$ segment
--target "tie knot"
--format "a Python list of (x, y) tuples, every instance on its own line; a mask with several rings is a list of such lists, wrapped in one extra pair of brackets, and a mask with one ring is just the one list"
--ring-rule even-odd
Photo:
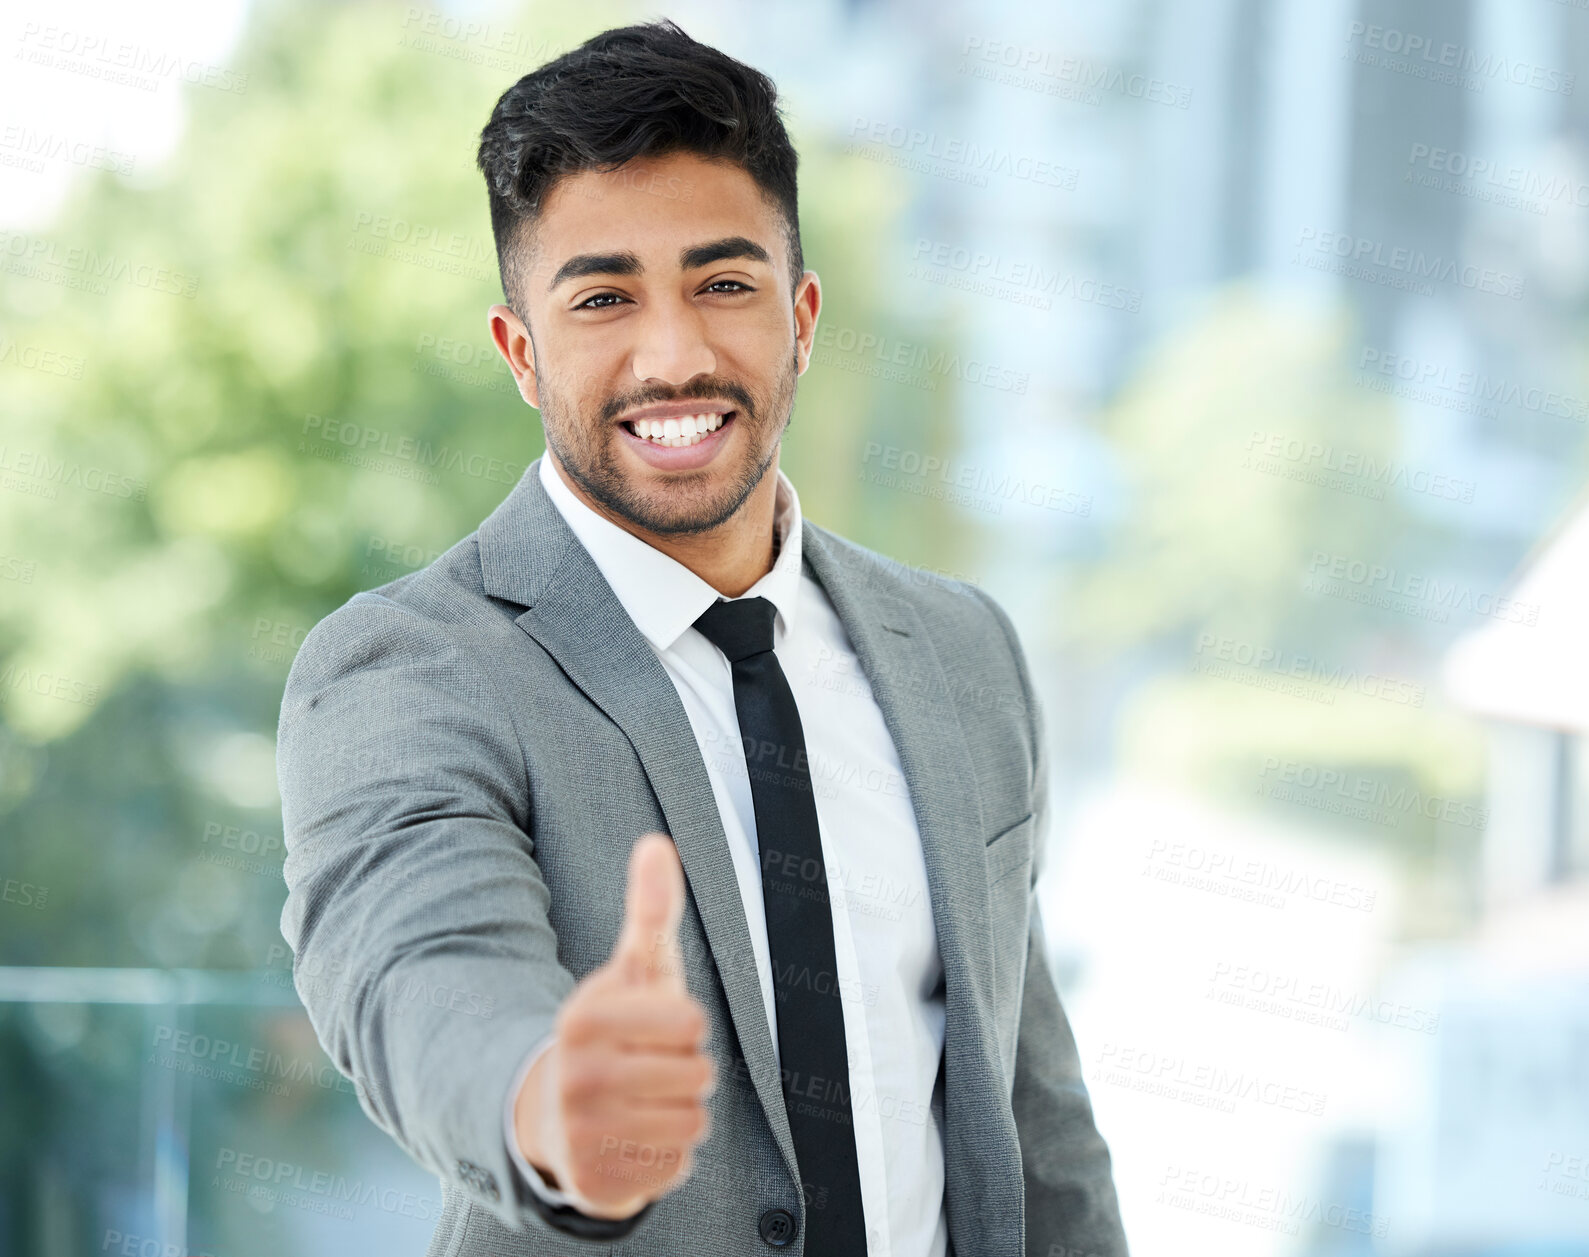
[(760, 596), (731, 600), (719, 599), (696, 620), (694, 626), (720, 649), (731, 663), (772, 650), (775, 608), (769, 600)]

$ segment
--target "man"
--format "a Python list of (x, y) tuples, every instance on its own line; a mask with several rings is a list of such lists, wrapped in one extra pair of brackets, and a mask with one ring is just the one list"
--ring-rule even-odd
[(805, 521), (777, 457), (820, 312), (820, 285), (800, 255), (794, 155), (767, 78), (663, 22), (609, 31), (521, 80), (499, 100), (479, 146), (507, 301), (489, 311), (491, 332), (527, 403), (540, 409), (548, 449), (480, 528), (424, 570), (353, 598), (308, 635), (288, 678), (278, 739), (289, 892), (282, 923), (316, 1033), (376, 1121), (443, 1181), (445, 1201), (431, 1254), (750, 1253), (772, 1246), (822, 1257), (1125, 1254), (1107, 1147), (1097, 1133), (1033, 899), (1048, 803), (1042, 720), (1022, 651), (1006, 613), (976, 587), (914, 572)]

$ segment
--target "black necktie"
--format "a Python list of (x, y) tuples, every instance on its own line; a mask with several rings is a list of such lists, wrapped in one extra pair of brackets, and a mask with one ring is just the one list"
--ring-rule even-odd
[(865, 1257), (867, 1249), (851, 1103), (847, 1048), (837, 975), (831, 908), (803, 731), (794, 697), (773, 650), (774, 606), (766, 598), (718, 599), (694, 624), (731, 662), (737, 716), (752, 790), (775, 1003), (783, 1095), (805, 1193), (806, 1253), (814, 1257)]

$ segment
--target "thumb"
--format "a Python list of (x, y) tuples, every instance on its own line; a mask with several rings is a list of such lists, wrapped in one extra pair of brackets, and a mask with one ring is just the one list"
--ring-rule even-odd
[(683, 988), (683, 973), (676, 933), (684, 906), (685, 878), (676, 848), (669, 837), (656, 832), (641, 836), (632, 848), (629, 861), (624, 923), (612, 957), (622, 979), (631, 986), (661, 982)]

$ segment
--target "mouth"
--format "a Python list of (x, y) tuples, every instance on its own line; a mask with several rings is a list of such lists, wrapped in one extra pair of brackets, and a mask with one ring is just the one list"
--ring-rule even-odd
[(665, 448), (687, 448), (702, 442), (711, 434), (727, 424), (737, 412), (729, 411), (723, 414), (707, 413), (664, 420), (647, 419), (624, 421), (621, 425), (633, 436)]
[(623, 443), (633, 449), (648, 464), (661, 470), (686, 470), (703, 466), (712, 460), (724, 444), (737, 421), (738, 410), (731, 410), (723, 414), (709, 413), (659, 420), (624, 421), (618, 425), (625, 435)]

